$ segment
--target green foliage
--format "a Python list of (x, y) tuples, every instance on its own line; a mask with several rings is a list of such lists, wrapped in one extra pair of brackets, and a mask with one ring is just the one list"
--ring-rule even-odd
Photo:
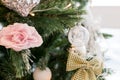
[(106, 76), (110, 75), (114, 72), (109, 68), (104, 68), (101, 75), (98, 76), (97, 80), (106, 80), (105, 77)]
[(1, 76), (0, 80), (2, 77), (2, 80), (31, 80), (31, 79), (30, 75), (32, 74), (28, 74), (27, 69), (26, 71), (25, 67), (26, 69), (25, 64), (23, 61), (22, 57), (21, 52), (17, 52), (10, 50), (12, 51), (8, 50), (7, 51), (7, 52), (3, 54), (7, 54), (2, 58), (2, 62), (0, 59), (0, 78)]
[(107, 39), (113, 37), (113, 35), (105, 33), (102, 33), (104, 38)]
[(15, 72), (13, 67), (14, 66), (10, 64), (13, 64), (9, 61), (5, 59), (1, 59), (5, 61), (3, 62), (1, 62), (0, 67), (0, 77), (1, 75), (2, 79), (7, 80), (11, 80), (15, 79)]
[[(35, 8), (34, 8), (31, 12), (35, 14), (35, 16), (28, 15), (30, 16), (26, 17), (23, 17), (19, 15), (15, 12), (6, 8), (1, 4), (0, 7), (0, 12), (1, 10), (0, 14), (1, 16), (0, 20), (1, 22), (5, 22), (4, 24), (8, 25), (9, 24), (15, 23), (16, 22), (27, 23), (32, 26), (35, 26), (42, 36), (44, 37), (48, 36), (47, 37), (51, 34), (53, 34), (53, 32), (58, 31), (62, 31), (66, 28), (73, 27), (76, 21), (77, 23), (81, 18), (81, 16), (80, 15), (85, 13), (84, 9), (83, 11), (82, 9), (83, 5), (82, 4), (85, 3), (84, 0), (81, 0), (79, 2), (81, 1), (81, 5), (80, 8), (75, 6), (75, 1), (76, 1), (78, 0), (73, 1), (75, 0), (41, 0), (41, 3)], [(67, 5), (71, 4), (71, 6), (69, 6)], [(46, 10), (47, 9), (49, 10)]]

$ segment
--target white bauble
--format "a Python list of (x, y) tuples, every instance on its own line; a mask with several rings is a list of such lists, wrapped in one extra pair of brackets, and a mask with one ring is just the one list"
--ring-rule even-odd
[(34, 80), (51, 80), (52, 75), (51, 71), (47, 66), (45, 70), (39, 70), (41, 69), (37, 67), (33, 73), (33, 76)]
[(68, 34), (68, 39), (71, 44), (77, 47), (79, 46), (83, 46), (87, 44), (89, 40), (89, 33), (87, 29), (80, 25), (76, 25), (75, 27), (71, 28)]

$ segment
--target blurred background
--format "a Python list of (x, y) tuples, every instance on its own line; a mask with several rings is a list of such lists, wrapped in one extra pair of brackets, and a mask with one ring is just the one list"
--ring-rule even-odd
[(120, 0), (91, 0), (90, 6), (91, 6), (92, 13), (96, 22), (98, 22), (101, 27), (100, 31), (103, 33), (106, 33), (112, 35), (112, 37), (104, 40), (105, 41), (101, 43), (101, 44), (106, 51), (104, 55), (105, 55), (105, 67), (110, 68), (112, 71), (111, 75), (107, 75), (106, 78), (106, 80), (120, 80), (120, 57), (119, 59), (120, 55)]
[(99, 20), (101, 22), (101, 26), (104, 28), (108, 27), (109, 28), (120, 28), (120, 0), (91, 0), (91, 6), (92, 12), (95, 18)]

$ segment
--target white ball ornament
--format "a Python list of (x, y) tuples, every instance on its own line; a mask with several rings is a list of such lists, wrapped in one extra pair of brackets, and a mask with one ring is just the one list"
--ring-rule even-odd
[(89, 39), (89, 33), (87, 29), (80, 25), (76, 25), (75, 27), (71, 28), (68, 34), (68, 39), (71, 44), (77, 47), (86, 45), (88, 43)]
[(51, 71), (47, 66), (45, 70), (39, 70), (41, 69), (37, 67), (33, 73), (33, 76), (34, 80), (51, 80), (52, 75)]

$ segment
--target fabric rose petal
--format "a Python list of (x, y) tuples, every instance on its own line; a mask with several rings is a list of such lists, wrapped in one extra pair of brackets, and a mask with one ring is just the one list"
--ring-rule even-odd
[(39, 47), (43, 42), (42, 38), (39, 34), (34, 27), (30, 26), (26, 25), (28, 24), (19, 23), (15, 23), (12, 25), (8, 25), (8, 26), (3, 28), (0, 32), (0, 45), (7, 47), (5, 48), (10, 48), (16, 51), (20, 51), (26, 49), (35, 47)]

